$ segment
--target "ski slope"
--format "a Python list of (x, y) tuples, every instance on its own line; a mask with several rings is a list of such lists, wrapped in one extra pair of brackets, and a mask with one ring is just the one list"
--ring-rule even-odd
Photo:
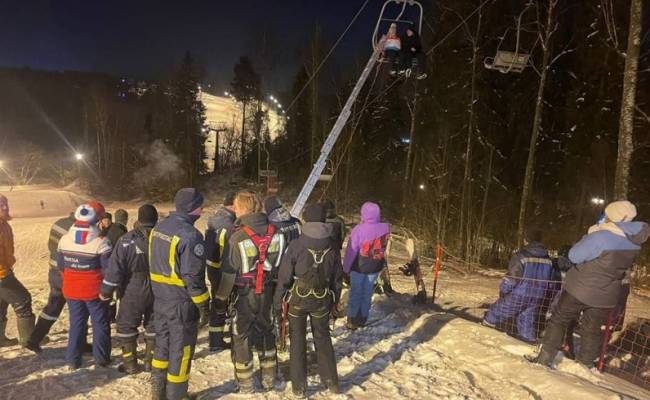
[[(607, 375), (596, 374), (582, 369), (570, 360), (561, 360), (558, 372), (525, 362), (523, 355), (534, 352), (534, 348), (499, 332), (476, 323), (482, 315), (485, 300), (494, 300), (499, 281), (498, 277), (466, 276), (450, 271), (443, 271), (436, 306), (412, 306), (413, 279), (398, 275), (397, 267), (405, 261), (405, 255), (398, 252), (391, 260), (394, 287), (398, 293), (390, 297), (375, 295), (368, 327), (354, 332), (346, 330), (342, 319), (336, 321), (333, 336), (342, 391), (341, 395), (331, 396), (319, 383), (315, 370), (310, 371), (308, 396), (315, 399), (372, 399), (385, 398), (446, 399), (650, 399), (650, 395), (641, 389)], [(149, 396), (148, 374), (122, 375), (115, 368), (119, 363), (120, 350), (113, 351), (114, 360), (111, 368), (94, 369), (92, 358), (86, 358), (81, 369), (68, 372), (64, 361), (68, 318), (66, 309), (50, 334), (52, 341), (39, 356), (17, 347), (0, 349), (0, 399), (143, 399)], [(35, 312), (39, 313), (47, 299), (47, 237), (50, 224), (59, 216), (15, 218), (12, 222), (17, 238), (17, 259), (16, 273), (33, 294)], [(207, 333), (204, 329), (200, 334), (190, 381), (190, 391), (199, 394), (201, 399), (283, 399), (290, 393), (290, 384), (279, 384), (276, 391), (245, 396), (236, 394), (233, 369), (228, 352), (212, 354), (207, 351)], [(280, 355), (280, 373), (288, 378), (288, 353)], [(108, 204), (109, 211), (122, 206), (135, 216), (136, 204)], [(15, 318), (10, 310), (8, 336), (15, 336)], [(644, 299), (634, 296), (631, 301), (648, 306)], [(197, 223), (200, 230), (205, 226), (205, 217)], [(427, 287), (431, 288), (430, 276), (425, 276)], [(170, 205), (162, 205), (164, 212)]]

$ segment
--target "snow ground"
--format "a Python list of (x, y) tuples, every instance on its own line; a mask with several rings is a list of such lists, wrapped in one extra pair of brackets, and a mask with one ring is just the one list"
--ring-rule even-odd
[[(650, 394), (614, 377), (584, 371), (571, 361), (562, 359), (556, 372), (528, 363), (522, 356), (533, 352), (534, 348), (497, 331), (477, 324), (485, 310), (485, 305), (496, 298), (499, 276), (464, 275), (451, 271), (443, 271), (437, 294), (437, 307), (412, 305), (410, 301), (414, 286), (412, 278), (403, 276), (396, 270), (405, 260), (399, 252), (391, 261), (393, 286), (399, 293), (390, 297), (375, 296), (368, 328), (353, 332), (346, 331), (343, 320), (337, 320), (333, 335), (343, 393), (337, 396), (329, 395), (319, 383), (318, 376), (310, 373), (310, 397), (316, 399), (374, 399), (381, 398), (470, 399), (650, 399)], [(113, 366), (107, 369), (95, 369), (87, 358), (82, 369), (72, 372), (66, 370), (64, 360), (68, 317), (67, 309), (51, 331), (51, 342), (39, 356), (17, 347), (0, 349), (0, 399), (143, 399), (149, 396), (148, 373), (125, 377), (114, 368), (119, 362), (119, 350), (115, 350)], [(33, 294), (35, 312), (39, 313), (47, 299), (47, 234), (52, 222), (70, 211), (64, 206), (60, 215), (52, 216), (24, 213), (25, 217), (12, 221), (17, 241), (17, 274)], [(233, 369), (228, 352), (213, 354), (207, 353), (207, 332), (203, 331), (200, 336), (190, 381), (190, 390), (206, 399), (226, 398), (277, 399), (286, 398), (290, 390), (287, 384), (280, 385), (277, 391), (246, 396), (234, 394)], [(647, 300), (633, 295), (631, 309), (648, 312)], [(136, 206), (132, 204), (108, 204), (109, 212), (121, 206), (134, 215)], [(288, 377), (287, 353), (280, 355), (280, 373)], [(429, 296), (432, 285), (430, 271), (423, 265)], [(10, 310), (9, 335), (15, 336), (14, 317)], [(201, 230), (206, 222), (204, 217), (198, 225)]]

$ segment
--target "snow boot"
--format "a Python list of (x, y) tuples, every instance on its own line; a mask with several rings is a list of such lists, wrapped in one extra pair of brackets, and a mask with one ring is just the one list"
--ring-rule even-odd
[(166, 400), (166, 373), (164, 369), (161, 373), (152, 373), (151, 378), (151, 400)]
[(306, 392), (305, 388), (296, 387), (292, 387), (292, 398), (297, 399), (302, 399), (306, 398)]
[(334, 395), (339, 394), (341, 393), (338, 381), (326, 381), (325, 384), (328, 389), (329, 393)]
[(139, 372), (138, 368), (137, 357), (137, 341), (131, 341), (123, 344), (122, 347), (122, 364), (118, 367), (118, 371), (123, 373), (130, 374), (135, 374)]
[(0, 321), (0, 348), (3, 347), (13, 346), (18, 344), (19, 343), (17, 339), (11, 338), (7, 338), (5, 335), (7, 321), (6, 320), (4, 321)]
[(209, 332), (209, 352), (219, 352), (230, 348), (229, 344), (225, 342), (224, 337), (224, 332)]
[(143, 357), (144, 363), (144, 371), (151, 372), (152, 368), (152, 361), (154, 356), (155, 348), (155, 338), (145, 338), (145, 344), (144, 359)]
[(353, 331), (358, 329), (359, 328), (356, 324), (354, 320), (355, 319), (349, 318), (348, 319), (346, 323), (346, 328)]
[(248, 379), (244, 379), (238, 380), (237, 385), (237, 390), (239, 394), (253, 394), (255, 391), (252, 378)]
[(543, 345), (539, 353), (536, 357), (529, 357), (529, 361), (551, 368), (556, 355), (557, 351), (552, 352), (547, 350)]
[(46, 340), (48, 334), (51, 328), (56, 321), (54, 320), (50, 320), (39, 317), (37, 320), (36, 324), (26, 346), (26, 348), (36, 353), (40, 353), (42, 350), (41, 345), (46, 344), (50, 339)]
[(32, 316), (24, 318), (17, 318), (17, 324), (19, 335), (19, 342), (22, 347), (26, 347), (31, 336), (33, 332), (35, 324), (35, 316)]

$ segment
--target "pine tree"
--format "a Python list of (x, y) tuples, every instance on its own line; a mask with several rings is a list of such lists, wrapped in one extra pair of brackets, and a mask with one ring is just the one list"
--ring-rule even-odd
[(176, 153), (180, 155), (186, 175), (186, 185), (194, 186), (199, 175), (206, 170), (203, 161), (205, 154), (204, 144), (207, 137), (204, 132), (205, 114), (205, 107), (200, 100), (199, 77), (198, 68), (190, 53), (186, 52), (181, 65), (178, 69), (172, 85), (171, 95), (173, 139), (172, 143)]
[(261, 99), (261, 81), (260, 77), (255, 70), (250, 59), (246, 56), (242, 56), (234, 68), (234, 77), (231, 83), (231, 91), (236, 100), (242, 103), (242, 117), (241, 140), (241, 154), (242, 166), (245, 162), (246, 146), (246, 113), (247, 107), (251, 102)]

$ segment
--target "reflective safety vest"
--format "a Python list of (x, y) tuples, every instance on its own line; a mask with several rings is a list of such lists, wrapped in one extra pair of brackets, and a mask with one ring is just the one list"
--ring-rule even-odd
[[(278, 262), (282, 249), (282, 243), (279, 244), (279, 248), (275, 248), (277, 245), (275, 237), (275, 227), (271, 224), (269, 224), (265, 235), (261, 236), (254, 232), (251, 228), (244, 226), (241, 228), (251, 241), (245, 240), (239, 243), (239, 248), (242, 259), (242, 269), (238, 281), (238, 286), (249, 286), (250, 282), (254, 282), (255, 286), (255, 294), (261, 294), (263, 289), (264, 277), (264, 272), (273, 270), (273, 266), (267, 258), (269, 250), (279, 252), (278, 257)], [(250, 268), (249, 259), (252, 254), (256, 258), (253, 266)], [(251, 242), (256, 252), (251, 254)], [(279, 238), (281, 243), (284, 238)]]

